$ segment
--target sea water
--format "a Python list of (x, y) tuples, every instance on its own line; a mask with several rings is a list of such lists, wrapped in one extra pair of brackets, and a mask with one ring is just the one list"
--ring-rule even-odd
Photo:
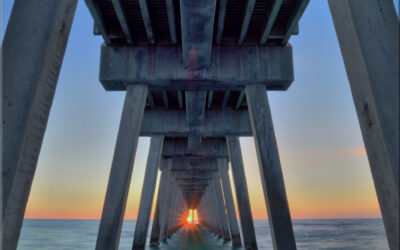
[[(386, 239), (383, 224), (381, 219), (316, 219), (311, 220), (293, 220), (293, 226), (298, 249), (348, 249), (353, 250), (362, 249), (385, 250), (389, 249)], [(25, 219), (23, 225), (18, 248), (19, 250), (32, 249), (94, 249), (99, 225), (99, 220), (55, 220), (33, 219)], [(272, 249), (272, 241), (267, 220), (254, 220), (257, 242), (260, 249)], [(190, 249), (232, 249), (229, 242), (225, 243), (215, 235), (208, 233), (206, 238), (197, 246)], [(132, 246), (135, 221), (129, 220), (125, 220), (123, 226), (119, 249), (131, 249)], [(183, 240), (177, 236), (173, 237), (165, 244), (161, 244), (160, 249), (185, 249), (185, 244), (178, 244)]]

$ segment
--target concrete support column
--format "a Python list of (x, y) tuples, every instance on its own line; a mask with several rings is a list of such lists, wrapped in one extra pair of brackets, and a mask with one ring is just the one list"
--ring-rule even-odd
[(159, 244), (160, 236), (160, 227), (162, 216), (162, 212), (161, 207), (164, 205), (161, 203), (165, 202), (165, 193), (167, 186), (169, 176), (169, 172), (171, 161), (172, 160), (163, 160), (163, 161), (166, 166), (162, 168), (160, 168), (162, 172), (161, 173), (160, 181), (159, 185), (157, 201), (155, 211), (150, 239), (150, 245), (156, 248)]
[(107, 249), (118, 249), (119, 242), (122, 225), (126, 204), (131, 178), (138, 140), (147, 94), (147, 86), (143, 85), (131, 85), (127, 87), (125, 100), (115, 148), (114, 156), (111, 168), (106, 196), (103, 209), (96, 246), (96, 250)]
[(181, 190), (177, 187), (176, 194), (175, 205), (174, 205), (172, 221), (172, 226), (173, 224), (172, 230), (172, 234), (176, 232), (179, 226), (179, 223), (180, 207)]
[(157, 198), (156, 206), (154, 214), (153, 222), (152, 227), (150, 239), (150, 246), (153, 247), (158, 247), (159, 245), (160, 226), (159, 223), (160, 223), (160, 219), (159, 213), (160, 215), (159, 206), (159, 198)]
[(165, 240), (170, 237), (170, 229), (172, 228), (172, 224), (174, 213), (175, 203), (177, 192), (177, 187), (173, 177), (171, 176), (172, 177), (170, 182), (171, 186), (170, 190), (171, 190), (168, 195), (169, 202), (168, 203), (167, 210), (166, 225), (165, 223), (163, 234), (164, 232), (164, 240)]
[(168, 196), (171, 190), (170, 186), (172, 185), (170, 183), (172, 178), (171, 173), (172, 160), (168, 158), (167, 163), (167, 168), (162, 171), (165, 172), (165, 177), (163, 180), (164, 182), (160, 184), (160, 208), (159, 212), (160, 220), (159, 228), (160, 226), (159, 241), (164, 239), (164, 234), (166, 222), (167, 218), (166, 219), (167, 214), (167, 210), (169, 198)]
[(207, 226), (210, 231), (214, 232), (214, 230), (211, 219), (210, 214), (210, 212), (208, 202), (208, 197), (207, 190), (203, 198), (201, 199), (203, 200), (202, 202), (204, 211), (205, 221)]
[(229, 223), (232, 240), (232, 244), (234, 247), (242, 245), (240, 233), (237, 221), (235, 207), (232, 194), (228, 172), (228, 163), (227, 159), (224, 158), (220, 158), (217, 160), (218, 164), (219, 174), (221, 181), (224, 195)]
[(218, 205), (218, 201), (216, 195), (216, 189), (215, 189), (213, 181), (210, 184), (210, 203), (212, 206), (212, 210), (216, 226), (217, 231), (217, 235), (218, 233), (219, 237), (224, 238), (224, 232), (222, 222), (222, 215), (220, 212)]
[(2, 106), (3, 145), (2, 150), (2, 224), (4, 249), (16, 249), (27, 203), (51, 107), (76, 7), (77, 0), (56, 1), (48, 0), (15, 0), (2, 45), (2, 53), (3, 59), (2, 70), (3, 76), (2, 97), (3, 101)]
[(168, 237), (168, 225), (170, 217), (170, 209), (172, 201), (172, 195), (174, 191), (174, 186), (172, 173), (170, 172), (169, 180), (168, 180), (166, 192), (164, 195), (165, 200), (164, 200), (162, 208), (162, 220), (160, 234), (160, 240), (162, 241), (166, 241)]
[(179, 198), (180, 200), (179, 191), (180, 193), (179, 188), (176, 192), (175, 196), (175, 200), (172, 212), (171, 223), (170, 231), (169, 232), (171, 235), (175, 233), (177, 229), (178, 225), (178, 221), (179, 207)]
[(215, 190), (216, 204), (221, 223), (222, 229), (223, 237), (225, 241), (230, 241), (231, 239), (229, 227), (228, 220), (225, 207), (224, 199), (222, 193), (220, 180), (218, 172), (214, 173), (213, 184), (213, 189)]
[(393, 1), (387, 0), (371, 0), (359, 1), (355, 0), (339, 1), (328, 0), (343, 58), (365, 145), (385, 228), (390, 250), (399, 249), (399, 124), (399, 21), (395, 10)]
[(149, 153), (147, 161), (144, 180), (143, 184), (141, 197), (139, 210), (135, 228), (133, 245), (132, 249), (142, 249), (145, 247), (147, 235), (150, 216), (157, 177), (157, 172), (160, 160), (163, 144), (163, 136), (157, 136), (151, 138)]
[(182, 225), (182, 214), (183, 214), (187, 211), (185, 208), (182, 194), (180, 190), (177, 193), (178, 199), (176, 204), (175, 217), (174, 227), (174, 232), (176, 232)]
[(178, 199), (176, 204), (175, 217), (175, 223), (176, 227), (180, 227), (182, 225), (182, 221), (181, 219), (183, 215), (187, 210), (185, 208), (183, 204), (184, 204), (183, 199), (182, 192), (180, 188), (179, 187), (177, 193)]
[(205, 193), (201, 199), (201, 200), (200, 204), (198, 208), (198, 212), (199, 224), (208, 228), (209, 225), (208, 218), (204, 205), (205, 205)]
[(209, 186), (207, 193), (207, 207), (210, 220), (210, 224), (213, 232), (217, 235), (219, 235), (220, 234), (217, 222), (214, 211), (214, 206), (212, 201), (211, 203), (211, 198), (210, 193), (211, 193), (210, 189), (211, 189)]
[(203, 209), (204, 201), (204, 195), (201, 200), (197, 209), (198, 217), (198, 221), (199, 225), (200, 225), (204, 226), (208, 224), (206, 218), (206, 214), (204, 212), (204, 207)]
[(246, 96), (248, 105), (250, 121), (253, 133), (256, 149), (260, 172), (269, 219), (271, 233), (273, 244), (275, 249), (286, 249), (284, 250), (296, 249), (296, 245), (292, 225), (281, 166), (272, 121), (265, 85), (255, 84), (246, 85)]
[(243, 163), (239, 140), (238, 137), (227, 136), (229, 137), (226, 137), (229, 156), (231, 164), (232, 169), (232, 173), (234, 181), (237, 200), (243, 236), (244, 244), (245, 249), (257, 249), (257, 245), (252, 215), (249, 198), (246, 179)]
[(209, 202), (209, 187), (206, 191), (204, 198), (203, 196), (204, 202), (204, 208), (206, 212), (205, 212), (209, 229), (211, 232), (216, 233), (216, 230), (213, 218), (211, 211), (211, 206)]
[(177, 204), (178, 192), (176, 185), (174, 185), (173, 191), (171, 194), (171, 205), (169, 211), (169, 216), (167, 232), (167, 236), (169, 237), (173, 234), (175, 225), (176, 205)]
[(210, 209), (210, 213), (212, 218), (213, 227), (216, 235), (217, 235), (220, 237), (222, 237), (222, 233), (218, 218), (216, 213), (215, 206), (215, 202), (213, 199), (211, 188), (210, 186), (209, 189), (209, 194), (208, 201)]
[(198, 211), (199, 220), (199, 224), (208, 228), (210, 227), (209, 219), (208, 216), (207, 211), (204, 206), (204, 195), (202, 198), (201, 204)]
[(201, 212), (199, 218), (201, 218), (201, 225), (205, 226), (209, 229), (211, 229), (211, 227), (208, 211), (206, 207), (205, 208), (204, 195), (202, 198), (202, 203)]

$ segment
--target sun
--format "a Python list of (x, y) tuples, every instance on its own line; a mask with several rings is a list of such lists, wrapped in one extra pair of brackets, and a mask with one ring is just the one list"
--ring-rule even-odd
[(188, 216), (187, 219), (186, 219), (188, 224), (192, 224), (193, 220), (191, 216)]

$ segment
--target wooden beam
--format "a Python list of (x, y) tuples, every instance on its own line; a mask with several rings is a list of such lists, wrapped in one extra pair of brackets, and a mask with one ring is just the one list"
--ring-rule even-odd
[(221, 0), (220, 2), (218, 18), (217, 30), (216, 41), (217, 44), (220, 44), (223, 34), (225, 17), (226, 13), (226, 9), (228, 0)]
[(101, 11), (96, 1), (94, 0), (85, 0), (85, 2), (94, 21), (96, 26), (103, 38), (105, 43), (108, 45), (111, 44), (111, 40), (108, 35), (106, 29), (104, 20), (102, 16)]
[(248, 0), (247, 3), (245, 13), (242, 24), (240, 35), (238, 43), (239, 45), (243, 43), (244, 40), (249, 27), (250, 21), (253, 11), (255, 3), (255, 0)]
[(171, 41), (174, 44), (178, 43), (177, 42), (176, 30), (175, 17), (173, 2), (173, 0), (166, 0), (167, 11), (168, 15), (168, 20), (170, 33)]
[(146, 0), (139, 0), (139, 3), (143, 21), (148, 39), (150, 44), (155, 44), (155, 41), (153, 31), (152, 29), (150, 16)]
[(118, 19), (122, 30), (129, 44), (133, 44), (133, 38), (127, 21), (126, 14), (123, 4), (122, 0), (112, 0), (112, 3)]
[(235, 106), (235, 109), (238, 109), (240, 106), (243, 100), (245, 93), (245, 92), (243, 89), (240, 93), (239, 97)]
[(261, 45), (264, 45), (267, 41), (270, 34), (273, 26), (278, 15), (278, 14), (283, 2), (283, 0), (275, 0), (273, 1), (275, 2), (271, 3), (271, 7), (267, 10), (267, 19), (264, 30), (261, 37), (260, 42)]
[(293, 31), (296, 27), (301, 17), (309, 2), (309, 0), (300, 0), (298, 1), (297, 1), (296, 5), (293, 10), (290, 17), (289, 21), (286, 27), (286, 30), (285, 37), (282, 41), (283, 46), (284, 45), (287, 44), (288, 41)]

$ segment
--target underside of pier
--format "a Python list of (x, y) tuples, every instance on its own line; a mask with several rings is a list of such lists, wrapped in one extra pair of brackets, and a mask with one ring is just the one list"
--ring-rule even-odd
[[(188, 211), (196, 211), (199, 227), (195, 231), (202, 234), (211, 232), (236, 247), (242, 246), (246, 249), (257, 249), (257, 245), (239, 137), (251, 135), (254, 139), (274, 249), (285, 250), (296, 249), (296, 245), (267, 93), (267, 91), (286, 91), (294, 80), (292, 48), (288, 42), (291, 36), (299, 33), (299, 21), (310, 0), (84, 0), (94, 21), (94, 34), (102, 36), (99, 80), (106, 91), (126, 91), (125, 98), (96, 245), (97, 250), (118, 249), (121, 231), (139, 136), (151, 137), (132, 249), (144, 249), (148, 233), (151, 246), (158, 246), (176, 232), (186, 232), (183, 226), (194, 221)], [(15, 105), (3, 105), (3, 157), (3, 231), (4, 249), (16, 249), (28, 197), (77, 1), (16, 0), (3, 43), (5, 82), (3, 93), (4, 102)], [(398, 55), (398, 36), (393, 36), (398, 20), (387, 0), (370, 0), (360, 9), (358, 1), (346, 0), (341, 1), (329, 0), (330, 5), (359, 117), (391, 249), (398, 249), (398, 199), (399, 195), (398, 164), (398, 129), (398, 62), (391, 55)], [(375, 29), (371, 40), (366, 21), (370, 15), (377, 24), (384, 21), (383, 29)], [(380, 64), (375, 63), (374, 47), (381, 48)], [(153, 205), (155, 209), (151, 231), (149, 224)], [(158, 188), (156, 184), (158, 173), (161, 173)], [(157, 190), (156, 205), (152, 201)], [(31, 41), (27, 49), (24, 41)], [(369, 86), (360, 86), (360, 80)]]

